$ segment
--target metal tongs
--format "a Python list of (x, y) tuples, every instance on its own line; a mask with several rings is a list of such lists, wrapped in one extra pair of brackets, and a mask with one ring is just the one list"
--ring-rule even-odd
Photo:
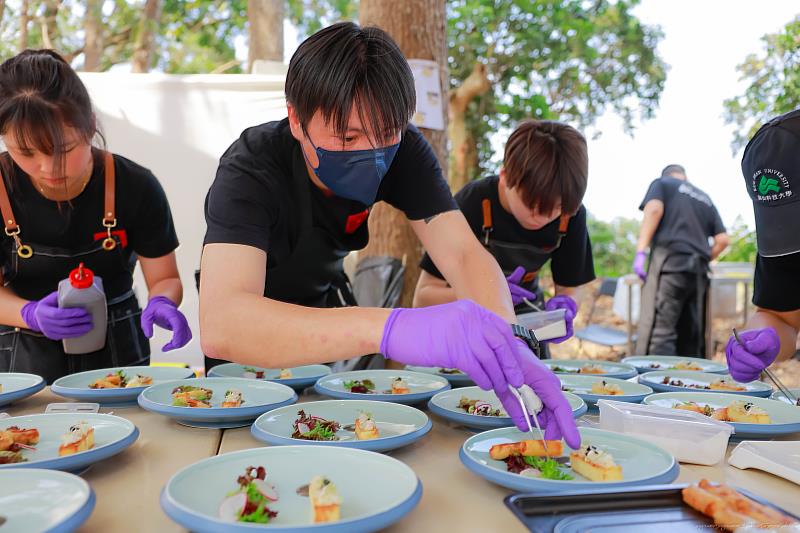
[(521, 407), (527, 427), (532, 436), (534, 436), (533, 427), (531, 426), (529, 414), (533, 418), (536, 429), (540, 432), (540, 439), (535, 439), (542, 441), (545, 452), (548, 459), (552, 459), (548, 449), (546, 441), (536, 414), (541, 411), (543, 407), (541, 400), (529, 386), (523, 385), (520, 389), (516, 389), (509, 384), (509, 389), (518, 401)]
[[(764, 368), (764, 372), (767, 376), (785, 397), (790, 400), (793, 404), (798, 405), (798, 400), (784, 384), (780, 380), (777, 376), (775, 376), (769, 368)], [(745, 346), (738, 333), (736, 328), (732, 329), (735, 340), (742, 346)]]

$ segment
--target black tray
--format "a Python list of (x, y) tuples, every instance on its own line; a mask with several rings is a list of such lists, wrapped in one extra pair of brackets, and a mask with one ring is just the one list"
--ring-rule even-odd
[[(713, 520), (683, 503), (681, 491), (687, 484), (675, 485), (655, 485), (639, 487), (628, 490), (611, 489), (554, 493), (517, 494), (506, 497), (505, 503), (530, 531), (536, 533), (548, 533), (556, 531), (561, 533), (635, 533), (643, 531), (659, 533), (697, 533), (701, 531), (713, 531)], [(741, 493), (758, 502), (778, 510), (796, 519), (800, 518), (746, 491), (737, 488)]]

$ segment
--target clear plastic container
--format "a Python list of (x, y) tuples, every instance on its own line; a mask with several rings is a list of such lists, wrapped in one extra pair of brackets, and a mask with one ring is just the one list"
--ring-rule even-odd
[(680, 462), (704, 465), (715, 465), (724, 458), (730, 436), (735, 430), (730, 424), (709, 418), (699, 413), (651, 405), (644, 405), (606, 400), (600, 400), (598, 404), (600, 411), (599, 427), (603, 429), (636, 436), (657, 445), (670, 453)]
[(532, 330), (538, 341), (543, 341), (562, 337), (566, 335), (565, 309), (556, 309), (552, 311), (544, 311), (525, 313), (517, 315), (517, 319), (518, 323)]

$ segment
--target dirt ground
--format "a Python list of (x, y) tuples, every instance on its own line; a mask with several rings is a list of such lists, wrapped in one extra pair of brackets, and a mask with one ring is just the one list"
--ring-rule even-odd
[[(623, 350), (615, 350), (573, 338), (558, 345), (551, 345), (551, 356), (556, 359), (581, 358), (616, 361), (627, 355)], [(715, 348), (714, 359), (724, 362), (725, 357), (724, 349), (731, 331), (731, 327), (738, 327), (743, 326), (735, 320), (715, 319), (713, 325), (713, 337)], [(598, 298), (595, 307), (593, 322), (598, 324), (617, 328), (624, 331), (626, 327), (625, 321), (616, 316), (612, 311), (612, 298)], [(780, 380), (788, 387), (800, 387), (800, 360), (796, 358), (778, 363), (771, 367)], [(574, 326), (575, 331), (585, 326), (600, 281), (595, 281), (586, 288)], [(547, 289), (547, 280), (543, 280), (545, 288)]]

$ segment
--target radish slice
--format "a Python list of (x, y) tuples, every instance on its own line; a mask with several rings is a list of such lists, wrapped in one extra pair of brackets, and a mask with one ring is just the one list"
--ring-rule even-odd
[(299, 432), (299, 433), (304, 434), (310, 431), (310, 429), (308, 425), (304, 423), (298, 423), (297, 428)]
[(278, 501), (278, 493), (275, 487), (263, 480), (258, 479), (254, 479), (252, 482), (262, 495), (269, 500), (274, 501)]
[(220, 505), (219, 510), (219, 516), (223, 521), (230, 522), (237, 522), (247, 503), (247, 496), (243, 493), (238, 493), (223, 500)]
[(526, 477), (537, 478), (541, 477), (541, 473), (538, 469), (532, 468), (526, 468), (520, 472), (520, 476), (521, 475)]

